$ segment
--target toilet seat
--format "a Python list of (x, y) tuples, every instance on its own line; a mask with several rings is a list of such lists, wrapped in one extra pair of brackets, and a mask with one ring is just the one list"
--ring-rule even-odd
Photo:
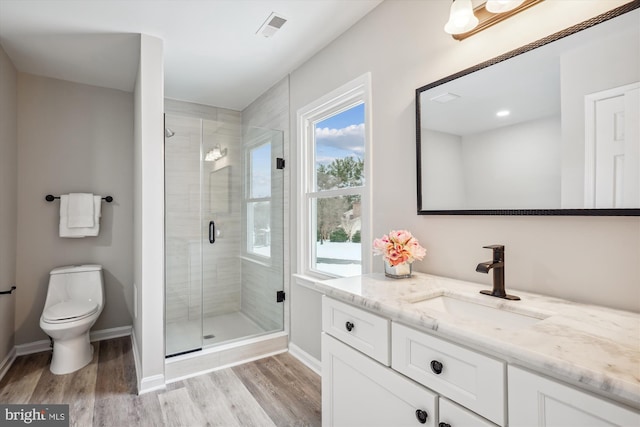
[(65, 301), (54, 305), (46, 309), (43, 313), (43, 320), (48, 323), (64, 323), (81, 319), (89, 316), (95, 313), (99, 307), (95, 302), (83, 300), (77, 301), (69, 300), (71, 301)]

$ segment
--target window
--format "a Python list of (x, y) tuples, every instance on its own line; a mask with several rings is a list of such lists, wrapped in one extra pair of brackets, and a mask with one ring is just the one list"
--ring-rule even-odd
[(259, 142), (247, 149), (246, 160), (248, 178), (245, 198), (247, 223), (246, 238), (246, 254), (264, 258), (271, 258), (271, 237), (270, 233), (271, 215), (271, 142)]
[(370, 223), (368, 165), (367, 159), (369, 143), (368, 130), (369, 78), (367, 74), (298, 111), (298, 126), (301, 145), (299, 159), (300, 184), (298, 212), (299, 216), (299, 272), (318, 276), (343, 277), (358, 275), (369, 270), (371, 248), (369, 227)]

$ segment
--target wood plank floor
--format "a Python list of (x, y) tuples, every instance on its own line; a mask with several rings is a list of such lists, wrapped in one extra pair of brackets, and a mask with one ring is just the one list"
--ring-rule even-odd
[(320, 377), (293, 357), (286, 353), (169, 384), (165, 390), (136, 396), (136, 377), (130, 338), (124, 337), (94, 343), (94, 356), (92, 362), (81, 370), (65, 375), (53, 375), (49, 370), (51, 351), (18, 357), (0, 383), (0, 403), (51, 404), (62, 403), (70, 405), (70, 425), (83, 427), (92, 426), (126, 427), (139, 426), (167, 426), (186, 427), (211, 426), (321, 426), (321, 406)]

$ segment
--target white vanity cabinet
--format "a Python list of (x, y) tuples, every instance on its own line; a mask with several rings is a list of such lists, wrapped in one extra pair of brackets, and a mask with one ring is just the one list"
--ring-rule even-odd
[(437, 396), (427, 389), (411, 381), (323, 332), (322, 340), (322, 427), (368, 427), (423, 426), (437, 427)]
[(522, 427), (537, 426), (556, 427), (617, 426), (640, 427), (640, 412), (576, 388), (523, 369), (459, 344), (407, 326), (354, 306), (323, 296), (322, 373), (322, 427), (337, 426), (355, 427), (386, 426), (485, 427), (497, 426)]
[(539, 426), (556, 427), (615, 426), (640, 426), (640, 414), (572, 387), (540, 376), (514, 366), (509, 366), (508, 371), (509, 419), (509, 425), (516, 427)]
[[(389, 359), (395, 360), (395, 346), (390, 346), (396, 326), (391, 327), (389, 320), (353, 306), (325, 297), (323, 299), (322, 370), (322, 427), (393, 426), (474, 427), (491, 427), (495, 425), (470, 411), (440, 396), (437, 390), (420, 385), (414, 381), (422, 382), (418, 374), (414, 379), (411, 373), (403, 375), (388, 367)], [(446, 358), (447, 376), (454, 384), (451, 389), (468, 387), (469, 382), (462, 377), (471, 375), (467, 369), (459, 375), (449, 375), (455, 364), (452, 359)], [(504, 367), (500, 365), (501, 378), (496, 382), (504, 382)], [(503, 395), (496, 398), (504, 399)]]

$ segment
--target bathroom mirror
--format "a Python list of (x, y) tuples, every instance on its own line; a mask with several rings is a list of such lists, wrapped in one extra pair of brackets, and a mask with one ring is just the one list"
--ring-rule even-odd
[(640, 215), (640, 10), (636, 1), (511, 52), (427, 85), (416, 89), (417, 185), (418, 214), (517, 215)]

